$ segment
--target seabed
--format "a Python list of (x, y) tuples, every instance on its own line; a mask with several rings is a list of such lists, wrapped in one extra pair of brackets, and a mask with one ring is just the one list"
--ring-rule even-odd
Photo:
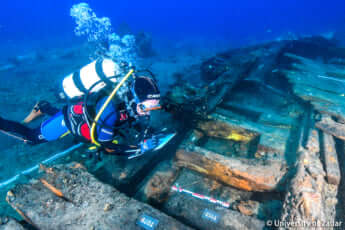
[[(38, 170), (29, 175), (22, 175), (17, 181), (3, 188), (1, 195), (6, 202), (1, 204), (0, 215), (10, 215), (0, 229), (240, 229), (320, 229), (330, 227), (343, 230), (345, 199), (345, 167), (344, 163), (345, 141), (344, 91), (345, 79), (345, 49), (337, 46), (334, 42), (320, 37), (312, 37), (295, 40), (274, 42), (238, 49), (234, 49), (203, 59), (184, 58), (181, 62), (161, 60), (162, 65), (152, 66), (160, 81), (170, 67), (179, 67), (171, 76), (176, 78), (166, 88), (164, 101), (166, 110), (155, 114), (154, 125), (158, 127), (167, 126), (177, 131), (177, 137), (160, 151), (129, 161), (106, 155), (100, 163), (86, 156), (86, 145), (72, 151), (65, 157), (51, 163), (40, 166)], [(73, 145), (72, 138), (65, 141), (36, 147), (16, 145), (7, 148), (5, 155), (15, 152), (26, 167), (47, 159), (47, 153), (57, 153)], [(73, 65), (57, 70), (61, 76), (86, 63), (85, 55), (71, 49), (67, 54), (55, 53), (55, 64), (44, 58), (47, 71), (52, 68), (57, 69), (69, 60)], [(30, 96), (32, 104), (43, 95), (54, 101), (54, 93), (41, 86), (35, 94), (29, 93), (32, 86), (23, 85), (22, 91)], [(4, 88), (22, 83), (19, 76), (17, 82), (4, 82)], [(51, 81), (40, 81), (32, 83), (51, 87)], [(0, 178), (4, 181), (14, 175), (9, 171)], [(19, 97), (16, 103), (25, 105), (30, 102)], [(31, 64), (20, 71), (35, 72)], [(13, 100), (5, 97), (4, 106), (10, 106)], [(21, 76), (7, 66), (4, 71)], [(7, 90), (0, 93), (8, 96), (14, 92)], [(0, 171), (7, 167), (0, 164)], [(57, 85), (61, 79), (54, 79)]]

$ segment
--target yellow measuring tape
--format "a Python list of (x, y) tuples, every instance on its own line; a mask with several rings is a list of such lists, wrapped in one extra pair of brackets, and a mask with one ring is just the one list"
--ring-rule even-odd
[(132, 68), (125, 76), (117, 85), (109, 96), (105, 102), (102, 106), (95, 118), (92, 124), (90, 134), (91, 132), (91, 137), (92, 143), (96, 145), (96, 146), (100, 146), (100, 144), (96, 141), (95, 136), (95, 131), (97, 124), (98, 121), (103, 112), (115, 95), (118, 90), (133, 73), (134, 71)]

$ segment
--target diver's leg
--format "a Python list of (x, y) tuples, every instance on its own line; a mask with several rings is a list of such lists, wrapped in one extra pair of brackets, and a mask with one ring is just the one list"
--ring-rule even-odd
[(42, 136), (41, 134), (40, 127), (35, 129), (32, 129), (25, 126), (20, 123), (4, 119), (0, 117), (0, 130), (2, 130), (18, 136), (14, 136), (23, 139), (23, 141), (33, 145), (41, 143), (46, 142)]
[(64, 115), (62, 111), (60, 111), (45, 121), (41, 124), (40, 131), (43, 137), (48, 141), (53, 141), (59, 139), (64, 136), (70, 133), (68, 128), (67, 127), (64, 119)]

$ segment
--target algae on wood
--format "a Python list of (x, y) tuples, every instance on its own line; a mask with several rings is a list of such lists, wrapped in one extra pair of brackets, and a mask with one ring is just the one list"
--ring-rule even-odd
[(12, 207), (17, 208), (22, 211), (31, 222), (39, 229), (122, 229), (138, 229), (137, 221), (142, 220), (143, 214), (147, 215), (159, 221), (155, 229), (190, 229), (177, 221), (146, 204), (137, 201), (126, 196), (110, 186), (100, 182), (82, 168), (78, 167), (69, 167), (60, 165), (53, 168), (54, 174), (44, 174), (43, 177), (47, 182), (60, 190), (70, 201), (58, 197), (45, 188), (39, 180), (34, 180), (26, 185), (18, 185), (11, 191), (12, 195), (7, 197), (8, 202)]
[(341, 175), (339, 165), (338, 158), (335, 146), (335, 142), (332, 136), (326, 133), (323, 133), (323, 150), (325, 165), (326, 174), (328, 183), (336, 185), (340, 185)]
[(177, 164), (180, 166), (186, 167), (208, 176), (226, 184), (247, 191), (268, 191), (279, 190), (279, 184), (283, 178), (286, 172), (286, 169), (283, 163), (274, 162), (270, 165), (262, 165), (258, 163), (255, 160), (248, 164), (237, 159), (223, 156), (195, 146), (192, 150), (187, 150), (181, 149), (176, 153)]

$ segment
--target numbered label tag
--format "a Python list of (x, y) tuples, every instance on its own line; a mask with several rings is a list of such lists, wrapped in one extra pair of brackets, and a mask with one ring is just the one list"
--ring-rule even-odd
[(217, 213), (211, 210), (207, 209), (205, 209), (202, 215), (202, 217), (204, 220), (211, 221), (215, 223), (218, 223), (220, 218), (220, 215)]
[(138, 225), (146, 230), (154, 230), (158, 224), (159, 222), (158, 220), (154, 218), (144, 214), (142, 215), (141, 215), (137, 222), (137, 226)]

